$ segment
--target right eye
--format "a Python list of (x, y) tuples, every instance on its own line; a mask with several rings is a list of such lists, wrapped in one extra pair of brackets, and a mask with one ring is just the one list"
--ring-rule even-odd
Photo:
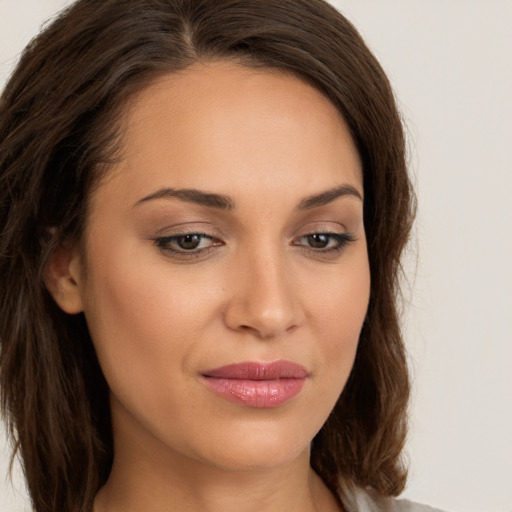
[(219, 244), (220, 246), (220, 242), (212, 237), (203, 233), (186, 233), (169, 236), (154, 238), (154, 244), (164, 252), (168, 252), (186, 256), (197, 256)]

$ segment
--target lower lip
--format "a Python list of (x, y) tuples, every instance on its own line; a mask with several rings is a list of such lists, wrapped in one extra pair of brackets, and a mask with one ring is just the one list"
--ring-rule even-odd
[(270, 408), (277, 407), (285, 403), (294, 397), (301, 391), (306, 379), (304, 378), (287, 378), (271, 380), (259, 380), (233, 379), (210, 377), (204, 376), (204, 380), (207, 386), (216, 393), (225, 398), (234, 402), (240, 403), (248, 407), (261, 408)]

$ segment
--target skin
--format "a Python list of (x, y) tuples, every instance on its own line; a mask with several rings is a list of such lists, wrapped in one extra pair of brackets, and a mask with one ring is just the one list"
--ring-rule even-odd
[[(131, 101), (126, 113), (122, 158), (92, 196), (84, 250), (60, 248), (51, 261), (45, 278), (49, 289), (62, 308), (70, 314), (84, 311), (102, 369), (110, 386), (116, 457), (110, 478), (95, 500), (95, 512), (168, 511), (340, 511), (339, 505), (309, 465), (309, 444), (331, 411), (351, 371), (369, 298), (370, 279), (363, 221), (361, 162), (348, 130), (338, 111), (322, 94), (296, 77), (222, 62), (197, 64), (180, 73), (158, 79)], [(245, 361), (269, 362), (282, 359), (305, 366), (309, 373), (301, 393), (277, 408), (253, 408), (224, 399), (205, 386), (200, 375), (208, 369)], [(161, 191), (166, 188), (198, 190), (230, 197), (231, 210), (208, 206), (186, 197), (171, 197)], [(198, 247), (191, 250), (179, 246), (181, 234), (203, 234)], [(304, 208), (304, 199), (337, 188), (338, 197), (323, 197), (323, 203)], [(340, 248), (338, 234), (353, 238)], [(307, 236), (327, 232), (323, 239)], [(320, 240), (325, 246), (311, 247)]]

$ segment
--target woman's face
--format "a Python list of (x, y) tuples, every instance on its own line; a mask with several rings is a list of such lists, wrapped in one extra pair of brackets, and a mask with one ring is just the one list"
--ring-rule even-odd
[(306, 453), (310, 442), (327, 418), (343, 388), (351, 370), (369, 298), (370, 279), (363, 219), (361, 162), (347, 128), (334, 106), (318, 91), (293, 76), (224, 63), (194, 65), (183, 72), (159, 79), (130, 103), (123, 142), (123, 157), (92, 196), (84, 254), (74, 253), (70, 266), (80, 307), (84, 311), (98, 357), (110, 388), (116, 451), (125, 447), (142, 460), (191, 460), (229, 469), (261, 468), (285, 464)]

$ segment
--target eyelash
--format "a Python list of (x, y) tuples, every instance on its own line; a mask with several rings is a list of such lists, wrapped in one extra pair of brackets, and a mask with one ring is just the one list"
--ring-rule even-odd
[[(312, 237), (328, 237), (327, 247), (321, 248), (307, 247), (307, 249), (315, 253), (326, 254), (341, 252), (346, 246), (355, 241), (355, 238), (352, 234), (348, 233), (320, 232), (313, 232), (307, 234), (300, 237), (299, 240), (306, 239)], [(333, 240), (336, 244), (332, 247), (328, 247)], [(300, 245), (302, 244), (295, 243), (292, 245)]]
[[(182, 233), (164, 237), (160, 237), (153, 239), (154, 244), (164, 253), (171, 254), (177, 257), (184, 258), (197, 258), (206, 254), (218, 246), (223, 245), (221, 241), (205, 233), (193, 232), (191, 233)], [(298, 238), (299, 241), (312, 237), (328, 237), (327, 247), (319, 248), (304, 246), (306, 250), (319, 255), (328, 254), (339, 253), (348, 245), (356, 240), (353, 234), (347, 233), (323, 232), (312, 232)], [(171, 244), (177, 244), (179, 239), (183, 239), (187, 237), (199, 237), (199, 246), (203, 240), (208, 240), (213, 243), (207, 247), (198, 249), (194, 248), (188, 250), (181, 248), (173, 248)], [(295, 241), (291, 244), (298, 247), (305, 245)], [(336, 243), (333, 247), (329, 247), (333, 241)]]

